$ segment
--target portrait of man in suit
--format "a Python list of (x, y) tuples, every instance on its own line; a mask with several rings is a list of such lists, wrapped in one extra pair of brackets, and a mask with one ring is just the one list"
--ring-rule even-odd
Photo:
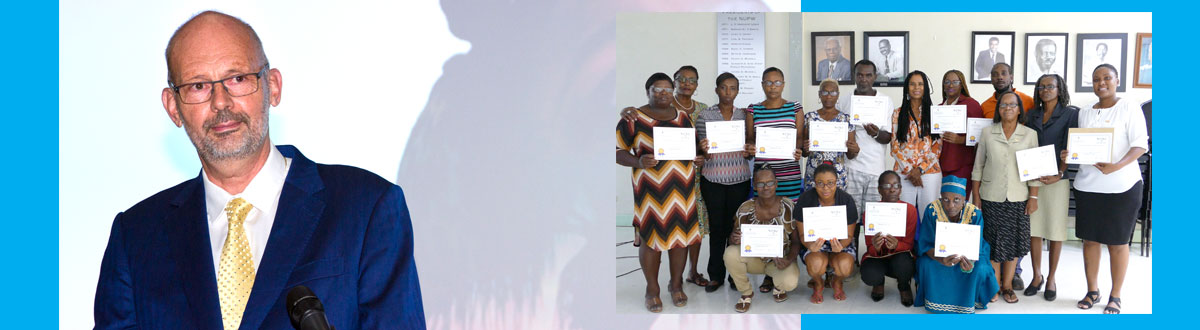
[(836, 37), (826, 39), (823, 43), (824, 51), (826, 58), (821, 60), (817, 65), (816, 80), (819, 81), (829, 78), (839, 81), (849, 81), (851, 76), (851, 62), (844, 56), (841, 43)]
[(1000, 37), (993, 36), (988, 39), (988, 49), (979, 52), (976, 58), (975, 64), (976, 80), (990, 80), (990, 72), (993, 66), (998, 63), (1007, 63), (1004, 53), (1000, 51)]
[(94, 308), (96, 329), (144, 328), (149, 329), (292, 329), (286, 304), (289, 290), (303, 284), (319, 297), (330, 324), (339, 329), (380, 328), (426, 328), (413, 251), (412, 227), (402, 188), (366, 170), (348, 166), (319, 164), (305, 157), (295, 146), (272, 144), (268, 128), (269, 109), (280, 104), (283, 87), (283, 73), (270, 65), (261, 40), (251, 26), (236, 17), (209, 10), (192, 17), (174, 32), (165, 49), (168, 83), (161, 93), (162, 104), (174, 126), (182, 128), (194, 146), (202, 167), (198, 176), (150, 196), (115, 216), (100, 270)]

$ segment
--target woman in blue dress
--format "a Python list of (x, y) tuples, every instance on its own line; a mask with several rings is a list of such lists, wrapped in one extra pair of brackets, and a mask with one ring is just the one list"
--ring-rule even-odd
[(919, 226), (918, 251), (920, 256), (917, 261), (918, 287), (916, 294), (915, 306), (924, 306), (927, 311), (935, 313), (973, 313), (978, 309), (986, 309), (991, 299), (999, 290), (989, 259), (990, 247), (980, 234), (979, 243), (979, 260), (969, 260), (959, 254), (945, 257), (935, 257), (934, 244), (936, 237), (936, 222), (949, 222), (984, 226), (982, 212), (974, 205), (966, 202), (966, 179), (950, 175), (942, 179), (941, 198), (927, 205)]

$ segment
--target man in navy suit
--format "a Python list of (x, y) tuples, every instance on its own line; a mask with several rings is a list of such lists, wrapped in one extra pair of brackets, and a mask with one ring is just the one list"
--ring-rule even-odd
[(989, 45), (988, 50), (980, 51), (976, 59), (975, 64), (976, 79), (983, 80), (991, 80), (991, 71), (994, 65), (1000, 63), (1007, 63), (1004, 54), (999, 52), (998, 47), (1000, 41), (998, 37), (991, 37), (989, 40)]
[(328, 320), (336, 329), (425, 328), (424, 314), (413, 254), (412, 226), (401, 188), (358, 167), (315, 164), (292, 146), (273, 146), (268, 135), (268, 109), (279, 104), (282, 87), (282, 74), (269, 65), (259, 37), (249, 25), (231, 16), (211, 11), (196, 15), (176, 31), (166, 48), (169, 87), (162, 90), (162, 103), (175, 126), (184, 128), (202, 162), (201, 175), (153, 195), (116, 216), (101, 266), (94, 311), (96, 329), (292, 329), (285, 305), (288, 291), (298, 285), (307, 286), (322, 300)]
[(821, 81), (828, 78), (838, 81), (849, 81), (851, 74), (851, 64), (849, 60), (842, 56), (842, 49), (840, 43), (837, 39), (831, 38), (825, 41), (825, 51), (827, 58), (820, 61), (817, 66), (817, 80)]

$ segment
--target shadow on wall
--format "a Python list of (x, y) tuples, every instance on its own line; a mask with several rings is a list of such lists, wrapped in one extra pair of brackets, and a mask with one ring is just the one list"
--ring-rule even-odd
[(612, 193), (613, 131), (617, 118), (613, 102), (615, 79), (615, 16), (620, 11), (761, 11), (767, 8), (755, 1), (733, 4), (704, 1), (661, 5), (634, 1), (545, 3), (529, 1), (474, 3), (466, 1), (443, 0), (441, 4), (453, 35), (472, 44), (470, 52), (449, 59), (409, 137), (396, 180), (405, 190), (414, 225), (415, 249), (429, 328), (499, 326), (516, 328), (649, 327), (655, 318), (612, 318), (615, 280), (609, 276), (614, 248), (611, 244), (613, 214)]

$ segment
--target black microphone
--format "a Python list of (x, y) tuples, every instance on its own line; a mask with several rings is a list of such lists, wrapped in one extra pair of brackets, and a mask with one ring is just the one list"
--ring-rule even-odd
[(333, 328), (327, 321), (323, 306), (320, 301), (310, 289), (304, 286), (296, 286), (289, 291), (287, 295), (287, 311), (292, 325), (295, 329), (302, 330), (332, 330)]

